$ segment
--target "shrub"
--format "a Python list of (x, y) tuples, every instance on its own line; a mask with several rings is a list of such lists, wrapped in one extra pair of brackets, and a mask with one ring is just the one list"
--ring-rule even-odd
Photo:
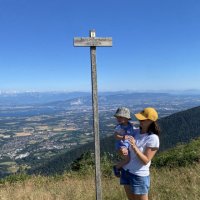
[(165, 152), (163, 152), (159, 154), (153, 159), (152, 164), (153, 166), (158, 167), (183, 167), (188, 166), (194, 163), (199, 162), (200, 158), (200, 139), (195, 139), (197, 140), (192, 140), (190, 143), (186, 144), (180, 144), (176, 147)]

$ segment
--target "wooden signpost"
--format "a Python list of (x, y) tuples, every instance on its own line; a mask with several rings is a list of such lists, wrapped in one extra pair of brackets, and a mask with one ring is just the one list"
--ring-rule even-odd
[(92, 96), (93, 116), (93, 126), (95, 142), (95, 173), (96, 193), (96, 200), (102, 200), (101, 181), (100, 158), (100, 146), (99, 129), (99, 125), (98, 104), (97, 83), (96, 62), (96, 47), (111, 47), (112, 45), (112, 38), (107, 38), (109, 37), (104, 38), (100, 38), (96, 37), (96, 34), (94, 30), (90, 30), (90, 37), (84, 38), (86, 37), (75, 37), (74, 40), (74, 46), (77, 47), (90, 47), (91, 67), (91, 71), (92, 91)]

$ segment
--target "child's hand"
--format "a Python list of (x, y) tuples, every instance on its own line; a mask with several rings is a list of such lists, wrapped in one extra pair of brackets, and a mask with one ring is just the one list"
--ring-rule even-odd
[(123, 140), (129, 140), (130, 135), (129, 137), (129, 135), (124, 135), (123, 138)]

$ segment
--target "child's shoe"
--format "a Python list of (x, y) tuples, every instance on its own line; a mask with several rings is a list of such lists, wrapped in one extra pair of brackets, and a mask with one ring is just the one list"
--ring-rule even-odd
[(115, 176), (119, 178), (121, 174), (120, 169), (116, 169), (118, 168), (115, 166), (113, 166), (113, 171)]

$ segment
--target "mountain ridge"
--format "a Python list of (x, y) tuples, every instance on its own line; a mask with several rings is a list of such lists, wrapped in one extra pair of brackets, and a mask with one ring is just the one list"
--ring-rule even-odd
[[(28, 105), (41, 104), (52, 103), (58, 101), (63, 101), (75, 98), (83, 97), (87, 97), (91, 99), (91, 92), (24, 92), (8, 93), (0, 92), (0, 105)], [(126, 91), (106, 92), (99, 92), (98, 94), (99, 98), (104, 97), (110, 97), (114, 96), (116, 97), (122, 95), (122, 96), (127, 95), (129, 96), (134, 95), (139, 96), (143, 95), (147, 96), (151, 95), (155, 96), (158, 95), (179, 96), (188, 96), (186, 95), (193, 96), (199, 96), (200, 92), (195, 90), (196, 91), (190, 91), (190, 90), (187, 92), (182, 92), (158, 91), (139, 91), (141, 92), (135, 91)]]

